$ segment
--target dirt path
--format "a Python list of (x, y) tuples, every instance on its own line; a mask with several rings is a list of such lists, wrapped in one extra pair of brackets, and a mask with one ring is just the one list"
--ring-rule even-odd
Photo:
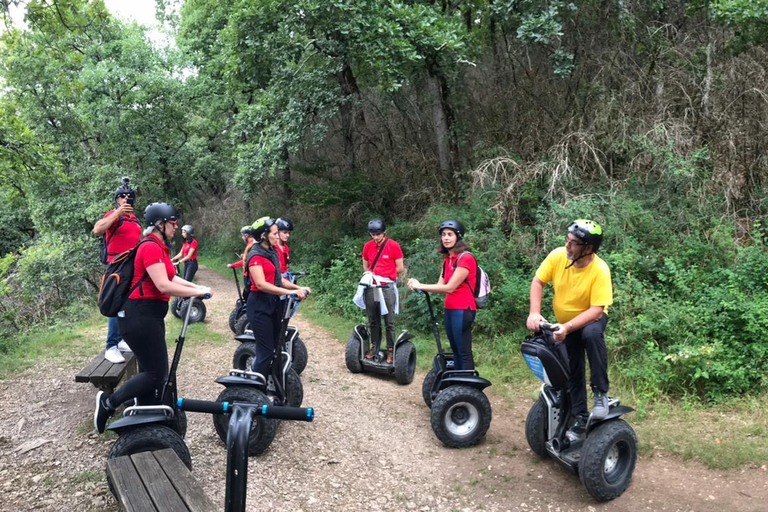
[[(508, 403), (489, 391), (494, 417), (486, 441), (471, 449), (459, 450), (445, 449), (434, 436), (429, 425), (429, 412), (421, 400), (421, 373), (410, 386), (401, 387), (392, 379), (349, 373), (344, 364), (344, 345), (302, 318), (294, 319), (309, 350), (309, 365), (302, 375), (306, 405), (316, 407), (316, 420), (312, 424), (283, 422), (273, 445), (262, 457), (250, 459), (248, 510), (409, 510), (432, 511), (473, 510), (498, 511), (752, 511), (765, 510), (768, 499), (768, 473), (765, 466), (732, 472), (709, 471), (699, 464), (664, 457), (640, 458), (632, 484), (622, 497), (605, 505), (592, 501), (577, 479), (552, 461), (540, 461), (528, 448), (524, 436), (524, 420), (531, 402)], [(91, 421), (94, 387), (74, 383), (74, 374), (91, 359), (86, 356), (45, 363), (0, 383), (0, 511), (114, 511), (119, 510), (105, 483), (104, 466), (113, 438), (94, 434)], [(213, 399), (223, 389), (213, 381), (229, 369), (236, 342), (218, 345), (190, 337), (180, 366), (179, 387), (183, 397)], [(193, 472), (213, 501), (224, 504), (225, 450), (215, 434), (210, 416), (190, 414), (187, 441), (193, 457)], [(208, 302), (207, 325), (228, 337), (227, 317), (234, 302), (234, 288), (228, 280), (201, 267), (198, 281), (211, 286), (216, 296)], [(167, 327), (174, 336), (181, 324), (168, 316)], [(43, 445), (22, 454), (26, 443), (45, 440)], [(94, 353), (103, 342), (104, 331), (93, 341)]]

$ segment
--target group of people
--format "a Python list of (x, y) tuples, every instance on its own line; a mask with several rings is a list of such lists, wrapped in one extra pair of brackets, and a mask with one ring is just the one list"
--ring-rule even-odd
[[(191, 283), (197, 268), (198, 247), (192, 226), (183, 226), (184, 247), (171, 259), (169, 245), (176, 232), (179, 215), (174, 206), (166, 203), (151, 203), (144, 211), (144, 231), (133, 212), (134, 191), (125, 183), (115, 191), (115, 207), (92, 228), (95, 235), (106, 235), (108, 259), (142, 242), (137, 249), (132, 287), (137, 285), (117, 318), (109, 318), (106, 357), (114, 362), (121, 362), (120, 349), (133, 351), (142, 370), (109, 397), (102, 391), (97, 396), (93, 425), (102, 433), (109, 417), (123, 403), (135, 398), (139, 404), (157, 403), (167, 376), (168, 364), (164, 321), (170, 297), (210, 296), (210, 288)], [(555, 340), (566, 344), (571, 376), (572, 413), (576, 419), (568, 435), (583, 435), (588, 417), (584, 352), (589, 360), (594, 401), (592, 415), (600, 419), (608, 414), (607, 352), (604, 338), (608, 309), (613, 302), (610, 269), (597, 254), (603, 239), (602, 228), (594, 221), (579, 219), (568, 225), (565, 246), (553, 250), (540, 265), (531, 283), (529, 313), (526, 326), (536, 332), (545, 320), (541, 313), (543, 290), (547, 283), (553, 284), (556, 323), (553, 327)], [(303, 300), (312, 290), (293, 284), (289, 270), (290, 251), (287, 243), (293, 230), (293, 223), (285, 218), (262, 217), (240, 231), (245, 247), (242, 259), (227, 266), (244, 270), (246, 313), (258, 347), (252, 370), (266, 376), (271, 366), (281, 323), (280, 297), (293, 293)], [(409, 289), (445, 295), (443, 324), (453, 352), (456, 370), (473, 370), (472, 330), (477, 310), (474, 291), (478, 283), (478, 265), (465, 239), (466, 229), (458, 220), (445, 220), (438, 227), (438, 253), (443, 256), (440, 277), (436, 284), (425, 284), (414, 278), (407, 279)], [(377, 218), (368, 223), (369, 240), (362, 249), (362, 268), (371, 285), (365, 289), (364, 299), (373, 347), (364, 356), (371, 359), (379, 350), (382, 339), (382, 317), (384, 321), (388, 361), (391, 365), (395, 336), (395, 316), (400, 308), (396, 281), (404, 269), (404, 257), (400, 244), (387, 237), (384, 220)], [(185, 262), (184, 278), (177, 275), (173, 262)]]

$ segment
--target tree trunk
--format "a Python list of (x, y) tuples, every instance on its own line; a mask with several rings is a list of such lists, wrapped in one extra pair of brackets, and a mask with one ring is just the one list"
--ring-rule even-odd
[(460, 190), (458, 180), (453, 171), (453, 162), (458, 150), (452, 133), (453, 123), (453, 117), (448, 100), (448, 87), (445, 78), (429, 69), (428, 76), (429, 90), (433, 97), (433, 118), (437, 147), (438, 159), (441, 175), (445, 184), (455, 192)]
[(283, 190), (283, 196), (286, 201), (290, 202), (293, 196), (292, 194), (292, 190), (290, 186), (291, 182), (291, 172), (289, 160), (289, 153), (287, 147), (283, 147), (281, 151), (282, 161), (283, 159), (280, 179), (281, 179), (282, 186)]
[(342, 129), (342, 133), (344, 144), (344, 174), (349, 175), (353, 174), (357, 167), (357, 163), (355, 143), (355, 133), (363, 129), (365, 122), (364, 116), (361, 111), (356, 112), (355, 102), (360, 97), (360, 91), (355, 77), (350, 64), (345, 64), (343, 70), (337, 74), (337, 79), (339, 83), (344, 101), (340, 109), (340, 114)]

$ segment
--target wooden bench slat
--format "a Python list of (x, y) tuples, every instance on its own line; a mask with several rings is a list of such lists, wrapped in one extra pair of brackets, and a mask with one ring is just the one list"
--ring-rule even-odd
[(125, 363), (112, 364), (105, 372), (103, 376), (103, 381), (106, 383), (118, 383), (122, 375), (128, 366), (133, 363), (135, 356), (132, 352), (124, 352), (123, 355), (125, 359)]
[(175, 488), (191, 512), (218, 512), (217, 508), (210, 499), (204, 492), (199, 484), (187, 468), (171, 448), (152, 452)]
[(170, 481), (151, 452), (141, 452), (130, 456), (132, 461), (148, 492), (158, 510), (166, 512), (188, 512), (188, 509), (178, 494)]
[(95, 358), (84, 368), (75, 376), (75, 382), (90, 382), (90, 377), (97, 368), (105, 361), (104, 356), (105, 351), (103, 349), (96, 358)]
[(117, 499), (125, 511), (130, 512), (151, 512), (156, 510), (149, 495), (145, 489), (142, 480), (136, 472), (134, 465), (129, 457), (118, 457), (107, 461), (107, 473), (111, 481)]

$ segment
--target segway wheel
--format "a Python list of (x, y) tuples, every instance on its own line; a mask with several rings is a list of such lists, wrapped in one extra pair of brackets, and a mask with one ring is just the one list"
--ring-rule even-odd
[(286, 374), (286, 399), (287, 405), (294, 407), (300, 407), (303, 401), (303, 386), (297, 373), (291, 368)]
[[(203, 322), (205, 318), (207, 311), (205, 304), (199, 300), (195, 300), (190, 313), (189, 322), (192, 323)], [(187, 299), (181, 307), (182, 311), (180, 311), (181, 317), (183, 319), (186, 312), (186, 308), (190, 301)]]
[[(277, 431), (278, 421), (260, 416), (253, 416), (249, 441), (249, 456), (258, 456), (268, 449), (275, 437)], [(270, 405), (269, 399), (259, 390), (251, 387), (239, 386), (234, 386), (226, 389), (218, 396), (217, 401), (234, 403), (239, 402), (244, 402), (261, 405)], [(214, 428), (222, 442), (226, 445), (230, 416), (227, 414), (213, 415)]]
[(178, 409), (174, 411), (174, 418), (165, 425), (170, 428), (180, 435), (184, 439), (186, 435), (187, 431), (188, 423), (186, 414), (184, 410), (178, 410)]
[(634, 430), (624, 420), (616, 419), (600, 424), (589, 432), (581, 452), (581, 459), (579, 463), (579, 476), (588, 493), (598, 501), (608, 501), (616, 498), (624, 492), (630, 483), (637, 459), (637, 439)]
[(250, 324), (246, 314), (241, 315), (236, 321), (235, 326), (235, 335), (243, 335), (246, 330), (250, 329)]
[(361, 342), (357, 335), (353, 332), (347, 343), (345, 353), (345, 361), (347, 367), (351, 373), (360, 373), (364, 370), (360, 359), (361, 351)]
[(181, 318), (180, 308), (182, 299), (177, 297), (176, 297), (171, 301), (170, 308), (173, 316), (177, 318)]
[(149, 424), (137, 427), (122, 433), (114, 443), (109, 454), (109, 459), (149, 451), (172, 448), (184, 464), (191, 470), (191, 458), (190, 453), (182, 437), (172, 429), (162, 425)]
[(491, 423), (492, 413), (490, 402), (482, 392), (474, 388), (456, 385), (448, 387), (437, 395), (432, 405), (431, 416), (431, 424), (433, 431), (440, 441), (448, 447), (461, 448), (472, 446), (480, 442), (485, 435)]
[(256, 356), (257, 347), (255, 342), (243, 342), (236, 350), (233, 357), (233, 368), (243, 370), (251, 370), (253, 362)]
[(398, 384), (405, 385), (409, 384), (413, 381), (416, 365), (416, 350), (414, 345), (409, 341), (400, 344), (396, 350), (396, 356), (394, 361), (395, 369), (395, 376)]
[(430, 409), (432, 405), (431, 391), (434, 385), (435, 380), (437, 375), (433, 367), (426, 375), (422, 385), (422, 396), (425, 403)]
[(237, 316), (239, 309), (238, 307), (235, 307), (232, 311), (229, 316), (228, 322), (230, 329), (232, 332), (236, 332), (236, 326)]
[(539, 397), (530, 410), (527, 416), (525, 426), (525, 432), (527, 441), (532, 451), (537, 455), (541, 457), (547, 457), (548, 455), (546, 444), (548, 433), (547, 429), (548, 417), (547, 405), (543, 398)]
[(292, 366), (297, 374), (301, 374), (306, 367), (308, 362), (308, 352), (305, 343), (297, 335), (293, 341), (292, 350)]

